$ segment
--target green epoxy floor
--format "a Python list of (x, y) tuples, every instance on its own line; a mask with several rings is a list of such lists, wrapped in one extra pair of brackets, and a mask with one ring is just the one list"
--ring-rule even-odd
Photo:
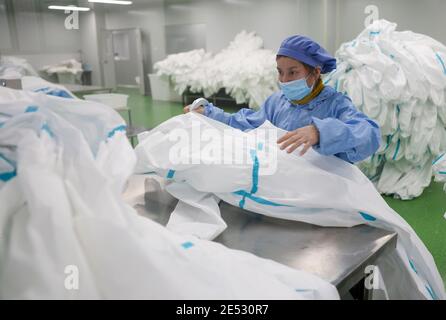
[[(443, 190), (442, 184), (433, 182), (424, 192), (423, 195), (416, 199), (408, 201), (397, 200), (390, 197), (384, 197), (387, 203), (409, 223), (419, 236), (433, 255), (444, 282), (446, 282), (446, 220), (444, 216), (446, 212), (446, 194)], [(137, 90), (120, 88), (117, 92), (130, 95), (128, 103), (132, 110), (132, 118), (134, 126), (140, 126), (148, 128), (152, 128), (173, 116), (182, 114), (183, 107), (181, 103), (158, 101), (154, 101), (149, 97), (140, 95)], [(227, 112), (233, 112), (237, 109), (226, 109)], [(127, 115), (123, 115), (125, 119)]]

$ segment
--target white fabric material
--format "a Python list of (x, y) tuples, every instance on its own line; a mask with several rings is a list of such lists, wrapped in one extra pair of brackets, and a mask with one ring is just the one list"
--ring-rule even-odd
[(28, 63), (26, 59), (24, 59), (12, 56), (0, 56), (0, 78), (13, 79), (22, 78), (20, 77), (28, 75), (33, 76), (37, 76), (37, 73), (33, 67)]
[(176, 54), (169, 55), (166, 59), (155, 63), (154, 68), (159, 76), (166, 76), (170, 78), (177, 92), (181, 95), (189, 87), (192, 92), (202, 92), (208, 97), (218, 92), (222, 88), (239, 103), (248, 103), (251, 108), (257, 108), (274, 92), (278, 90), (276, 65), (275, 58), (276, 54), (272, 51), (263, 49), (263, 40), (253, 32), (241, 31), (227, 47), (217, 54), (207, 53), (202, 49)]
[[(97, 103), (80, 100), (66, 99), (4, 88), (0, 88), (0, 177), (0, 234), (0, 299), (142, 299), (338, 299), (339, 295), (332, 285), (314, 276), (247, 253), (229, 249), (216, 243), (195, 238), (176, 235), (153, 221), (139, 215), (123, 201), (121, 193), (136, 161), (134, 153), (124, 133), (124, 121), (113, 109)], [(80, 280), (77, 290), (68, 290), (65, 286), (72, 271), (67, 266), (76, 266)], [(7, 177), (11, 170), (15, 170), (15, 176)], [(72, 279), (67, 285), (75, 285), (76, 281)]]
[(26, 91), (30, 91), (35, 92), (40, 90), (44, 90), (63, 91), (67, 93), (68, 95), (74, 99), (79, 99), (64, 86), (59, 84), (55, 84), (45, 80), (42, 78), (34, 76), (23, 76), (22, 78), (21, 76), (22, 84), (22, 89)]
[[(334, 157), (323, 156), (311, 150), (301, 158), (296, 151), (291, 155), (278, 149), (276, 140), (259, 139), (254, 143), (256, 137), (263, 137), (262, 130), (277, 130), (277, 135), (281, 137), (285, 132), (272, 126), (269, 122), (250, 132), (244, 132), (233, 129), (224, 124), (193, 112), (172, 118), (149, 132), (139, 136), (139, 143), (135, 150), (138, 158), (136, 173), (153, 172), (176, 181), (166, 188), (172, 195), (180, 200), (180, 205), (172, 215), (167, 227), (181, 234), (192, 234), (207, 238), (215, 235), (226, 226), (221, 220), (219, 209), (213, 201), (210, 193), (231, 204), (240, 206), (248, 210), (269, 216), (306, 222), (322, 226), (348, 227), (364, 223), (377, 227), (398, 232), (398, 245), (395, 254), (384, 260), (382, 270), (384, 279), (394, 283), (389, 290), (390, 298), (445, 298), (444, 285), (431, 255), (411, 227), (394, 211), (389, 207), (364, 174), (355, 166)], [(233, 159), (233, 154), (240, 151), (244, 154), (257, 153), (258, 174), (253, 163), (223, 164), (219, 159)], [(204, 144), (198, 141), (213, 130), (221, 137), (208, 140)], [(225, 143), (242, 138), (247, 144), (230, 147)], [(189, 150), (178, 148), (178, 137), (189, 146)], [(217, 141), (225, 141), (224, 147), (216, 145)], [(210, 221), (216, 222), (203, 231)], [(192, 215), (191, 206), (197, 208)], [(186, 211), (181, 203), (187, 203)], [(399, 271), (394, 276), (392, 269)], [(265, 153), (270, 150), (270, 157)], [(193, 225), (198, 227), (191, 231)]]
[(379, 191), (405, 200), (419, 196), (431, 182), (432, 172), (432, 160), (446, 150), (446, 46), (427, 36), (409, 31), (396, 31), (397, 24), (382, 20), (378, 20), (364, 30), (353, 41), (342, 44), (336, 54), (338, 68), (326, 77), (325, 82), (340, 92), (344, 92), (350, 96), (355, 106), (380, 124), (382, 137), (381, 147), (374, 156), (361, 163), (360, 167), (376, 184)]
[(433, 165), (433, 169), (435, 177), (435, 181), (443, 183), (445, 183), (444, 188), (445, 193), (446, 191), (446, 153), (440, 156), (436, 159), (434, 160)]

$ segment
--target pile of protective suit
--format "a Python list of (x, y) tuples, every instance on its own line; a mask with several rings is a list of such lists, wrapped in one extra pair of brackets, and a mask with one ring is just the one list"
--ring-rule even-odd
[(248, 103), (251, 108), (258, 108), (268, 96), (278, 89), (277, 82), (277, 75), (275, 59), (275, 53), (269, 50), (263, 49), (263, 40), (252, 32), (241, 31), (227, 47), (217, 54), (206, 53), (203, 49), (182, 53), (170, 55), (164, 60), (156, 63), (154, 67), (158, 75), (169, 77), (174, 85), (177, 92), (181, 95), (188, 87), (191, 92), (203, 92), (206, 97), (213, 95), (221, 89), (225, 89), (226, 93), (235, 99), (237, 103)]
[(52, 65), (47, 65), (42, 67), (40, 71), (45, 72), (49, 74), (58, 73), (71, 73), (75, 75), (80, 73), (83, 71), (82, 64), (76, 60), (74, 59), (68, 59)]
[(409, 199), (419, 196), (430, 183), (432, 176), (432, 161), (446, 150), (446, 46), (427, 36), (409, 31), (396, 31), (397, 25), (384, 20), (378, 20), (368, 27), (354, 40), (342, 45), (335, 55), (338, 61), (338, 68), (324, 80), (339, 91), (348, 94), (357, 108), (378, 122), (381, 126), (382, 138), (381, 148), (369, 159), (360, 164), (361, 169), (373, 180), (381, 193), (392, 194), (402, 199)]
[(364, 224), (398, 233), (397, 247), (394, 252), (382, 258), (378, 265), (387, 288), (390, 299), (446, 299), (445, 288), (432, 256), (412, 228), (393, 210), (386, 203), (366, 176), (355, 166), (333, 156), (324, 156), (310, 149), (303, 157), (298, 155), (300, 148), (291, 154), (278, 148), (277, 138), (286, 133), (267, 121), (257, 129), (245, 133), (199, 114), (193, 112), (172, 118), (154, 129), (139, 136), (140, 142), (136, 148), (138, 160), (136, 169), (138, 173), (153, 172), (172, 181), (166, 188), (169, 193), (180, 200), (166, 227), (180, 234), (191, 234), (198, 237), (213, 239), (225, 229), (226, 225), (221, 217), (217, 201), (221, 199), (228, 203), (253, 212), (277, 218), (295, 220), (326, 227), (347, 227)]
[(12, 56), (0, 56), (0, 78), (13, 79), (21, 78), (23, 76), (37, 76), (37, 73), (34, 68), (30, 65), (26, 59), (24, 59)]
[(202, 66), (213, 57), (211, 53), (206, 53), (204, 49), (198, 49), (191, 51), (168, 55), (167, 58), (154, 64), (154, 68), (159, 76), (168, 77), (174, 85), (177, 92), (181, 94), (188, 89), (193, 92), (199, 92), (203, 91), (206, 96), (209, 96), (215, 93), (216, 88), (209, 88), (208, 84), (204, 85), (203, 82), (208, 80), (202, 72), (206, 72)]
[(314, 276), (247, 253), (231, 250), (219, 244), (186, 236), (176, 235), (160, 225), (137, 214), (122, 198), (122, 192), (136, 161), (134, 152), (126, 138), (124, 120), (111, 108), (94, 102), (54, 97), (43, 94), (0, 88), (0, 299), (141, 299), (338, 299), (339, 295), (332, 285)]

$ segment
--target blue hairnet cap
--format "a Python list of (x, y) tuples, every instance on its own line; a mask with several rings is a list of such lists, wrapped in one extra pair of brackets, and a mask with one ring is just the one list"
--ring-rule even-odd
[(320, 67), (323, 74), (330, 72), (336, 68), (336, 59), (332, 56), (322, 47), (318, 43), (307, 37), (299, 35), (295, 35), (287, 38), (283, 41), (278, 51), (277, 55), (280, 55), (295, 59), (308, 65), (314, 67)]

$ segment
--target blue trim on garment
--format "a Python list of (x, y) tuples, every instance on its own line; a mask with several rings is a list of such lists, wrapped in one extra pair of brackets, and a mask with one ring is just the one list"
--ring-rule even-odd
[(7, 158), (2, 154), (0, 152), (0, 158), (2, 159), (9, 164), (15, 168), (16, 166), (15, 162)]
[[(259, 166), (259, 162), (256, 149), (252, 149), (250, 152), (251, 157), (253, 161), (252, 180), (252, 184), (250, 192), (246, 192), (245, 190), (239, 190), (232, 193), (236, 195), (243, 196), (239, 203), (239, 207), (243, 209), (247, 198), (248, 198), (258, 203), (263, 205), (276, 206), (282, 206), (293, 207), (291, 206), (277, 203), (252, 195), (258, 191)], [(257, 146), (258, 151), (263, 149), (263, 143), (259, 142)]]
[(360, 211), (359, 213), (365, 220), (370, 221), (375, 221), (378, 219), (376, 218), (375, 217), (364, 212), (362, 212)]
[(41, 88), (33, 91), (36, 92), (41, 92), (47, 95), (48, 95), (65, 98), (73, 99), (73, 97), (66, 91), (62, 89), (56, 88), (44, 87), (46, 88)]
[(411, 259), (407, 260), (409, 261), (410, 266), (415, 273), (418, 274), (418, 272), (416, 268), (415, 267), (414, 263)]
[(184, 249), (188, 249), (194, 246), (194, 244), (192, 242), (188, 241), (181, 244), (181, 245)]
[(13, 167), (14, 169), (13, 171), (5, 172), (0, 173), (0, 180), (4, 182), (5, 182), (13, 178), (17, 175), (16, 164), (15, 162), (7, 158), (2, 154), (0, 152), (0, 158)]
[(446, 153), (444, 153), (442, 154), (435, 159), (432, 163), (433, 165), (437, 163), (439, 160), (440, 162), (440, 158), (441, 160), (443, 156), (446, 155)]
[(252, 181), (252, 187), (250, 193), (252, 194), (257, 192), (258, 188), (258, 183), (259, 165), (259, 161), (258, 159), (256, 150), (252, 150), (250, 151), (251, 157), (252, 159), (254, 163), (253, 162)]
[(121, 125), (113, 129), (108, 133), (107, 137), (109, 138), (113, 137), (115, 133), (119, 131), (124, 131), (125, 133), (126, 129), (126, 125)]
[(388, 147), (389, 149), (390, 143), (392, 136), (387, 136), (386, 142), (386, 146), (383, 152), (387, 151)]
[(394, 160), (395, 161), (399, 151), (400, 147), (400, 141), (401, 143), (400, 139), (398, 139), (396, 149), (394, 154), (392, 158), (392, 160)]
[(27, 113), (36, 112), (39, 108), (40, 107), (34, 106), (28, 106), (25, 111), (25, 113)]
[(434, 291), (430, 285), (431, 284), (426, 284), (425, 287), (433, 300), (438, 300), (438, 298)]
[(50, 137), (54, 138), (55, 135), (54, 134), (50, 128), (47, 123), (44, 123), (41, 128), (41, 130), (47, 132), (50, 136)]
[(258, 150), (261, 151), (263, 150), (263, 144), (264, 146), (263, 142), (259, 142), (258, 145)]
[(381, 173), (378, 173), (376, 174), (370, 178), (368, 179), (371, 180), (373, 182), (374, 181), (381, 176)]
[(15, 177), (17, 175), (17, 171), (15, 169), (14, 171), (8, 172), (6, 172), (0, 173), (0, 181), (6, 182), (11, 179)]
[(239, 203), (239, 207), (243, 209), (245, 203), (245, 199), (248, 198), (258, 203), (263, 205), (267, 205), (277, 207), (292, 207), (294, 206), (276, 203), (260, 197), (254, 196), (254, 195), (243, 190), (242, 190), (237, 191), (232, 193), (243, 197)]
[(168, 179), (172, 179), (174, 177), (175, 171), (176, 170), (170, 170), (172, 169), (168, 170), (168, 172), (166, 178)]
[(296, 292), (310, 292), (314, 290), (306, 289), (295, 289)]
[(435, 53), (437, 58), (442, 66), (443, 67), (443, 71), (446, 76), (446, 66), (443, 60), (439, 54), (438, 52), (436, 53)]

